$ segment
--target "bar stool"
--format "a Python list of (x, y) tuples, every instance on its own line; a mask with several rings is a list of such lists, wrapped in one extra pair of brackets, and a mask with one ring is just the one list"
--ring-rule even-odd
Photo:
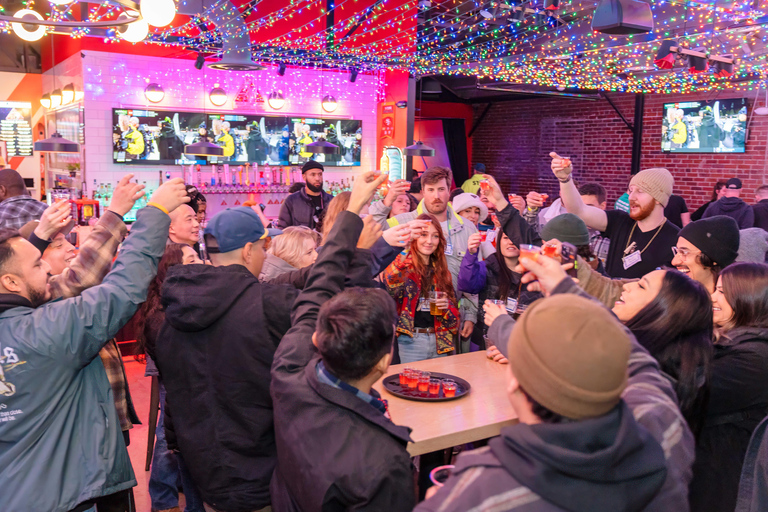
[(157, 376), (151, 376), (151, 390), (149, 412), (149, 423), (146, 461), (145, 466), (145, 471), (149, 471), (151, 465), (154, 449), (158, 416), (160, 406), (159, 401), (159, 381)]

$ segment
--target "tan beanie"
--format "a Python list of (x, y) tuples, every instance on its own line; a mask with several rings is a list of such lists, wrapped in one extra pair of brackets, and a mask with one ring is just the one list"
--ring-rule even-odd
[(666, 207), (673, 190), (674, 179), (670, 172), (664, 168), (651, 168), (639, 172), (630, 180), (630, 186), (635, 185), (658, 201), (662, 206)]
[(627, 383), (629, 354), (631, 349), (629, 337), (624, 328), (608, 310), (591, 300), (570, 294), (559, 294), (536, 302), (529, 307), (514, 327), (508, 344), (509, 364), (522, 389), (532, 398), (547, 409), (571, 419), (582, 419), (604, 415), (616, 406)]

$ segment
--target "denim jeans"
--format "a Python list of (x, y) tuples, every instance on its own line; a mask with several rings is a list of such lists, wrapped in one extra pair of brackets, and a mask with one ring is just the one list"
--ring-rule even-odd
[(160, 410), (156, 432), (156, 440), (154, 448), (150, 477), (148, 484), (148, 489), (151, 501), (152, 510), (165, 510), (178, 506), (178, 484), (181, 483), (186, 501), (185, 512), (204, 512), (203, 503), (187, 471), (182, 471), (176, 454), (168, 449), (165, 436), (164, 425), (164, 408), (166, 392), (161, 380), (159, 386), (159, 392)]
[(437, 348), (436, 337), (434, 333), (430, 334), (424, 333), (417, 333), (412, 337), (402, 334), (397, 337), (400, 358), (402, 364), (428, 359), (447, 356), (449, 354), (437, 354)]

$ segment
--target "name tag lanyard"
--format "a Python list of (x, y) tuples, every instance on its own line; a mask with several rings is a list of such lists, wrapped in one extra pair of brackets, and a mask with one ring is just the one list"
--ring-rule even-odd
[[(632, 242), (632, 237), (637, 226), (638, 222), (636, 221), (630, 233), (624, 252), (625, 257), (635, 253), (637, 246), (636, 242)], [(666, 218), (664, 218), (662, 223), (659, 227), (656, 232), (651, 239), (641, 251), (640, 249), (638, 256), (642, 254), (646, 250), (659, 234), (661, 230), (664, 226), (666, 222)]]

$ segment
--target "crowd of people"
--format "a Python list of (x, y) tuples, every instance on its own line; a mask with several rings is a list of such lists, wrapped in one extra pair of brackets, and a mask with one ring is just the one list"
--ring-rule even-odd
[[(115, 334), (130, 322), (136, 334), (139, 358), (159, 383), (160, 411), (149, 483), (153, 511), (180, 511), (179, 494), (183, 492), (186, 512), (306, 511), (633, 511), (754, 512), (768, 509), (768, 439), (763, 439), (768, 417), (768, 184), (757, 188), (755, 205), (744, 204), (738, 177), (716, 184), (712, 200), (690, 215), (669, 171), (658, 167), (637, 172), (613, 210), (602, 184), (575, 182), (572, 162), (552, 152), (551, 168), (561, 190), (553, 202), (537, 191), (505, 194), (483, 165), (458, 189), (449, 168), (432, 167), (411, 182), (368, 171), (358, 176), (351, 191), (332, 196), (323, 191), (323, 165), (310, 160), (303, 169), (305, 183), (286, 199), (274, 226), (256, 203), (225, 209), (207, 220), (205, 196), (177, 178), (160, 185), (129, 230), (123, 218), (145, 192), (128, 174), (116, 185), (111, 203), (87, 236), (75, 241), (69, 202), (46, 205), (29, 197), (19, 174), (10, 169), (0, 170), (0, 482), (0, 511), (131, 511), (135, 478), (127, 451), (132, 426), (138, 422)], [(518, 420), (497, 437), (457, 448), (452, 473), (442, 486), (430, 486), (426, 473), (441, 457), (410, 457), (408, 418), (391, 416), (386, 398), (373, 388), (392, 365), (448, 357), (479, 350), (506, 369), (506, 395)], [(371, 199), (386, 186), (383, 200)]]

